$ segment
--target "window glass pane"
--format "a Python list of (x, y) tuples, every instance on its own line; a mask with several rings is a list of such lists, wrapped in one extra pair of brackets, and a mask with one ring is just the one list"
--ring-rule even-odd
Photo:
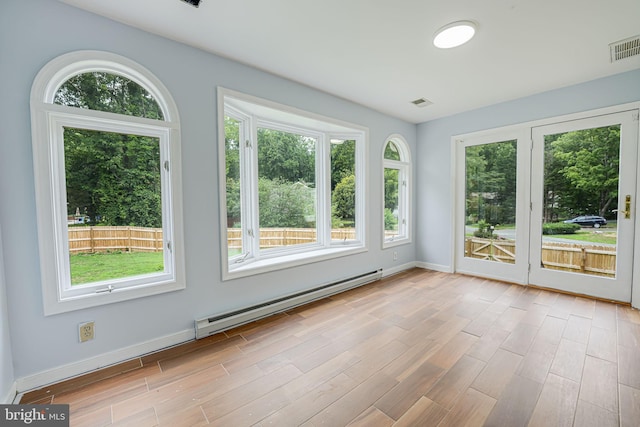
[(600, 127), (544, 136), (544, 175), (543, 226), (541, 232), (542, 246), (541, 259), (543, 268), (616, 278), (618, 224), (617, 216), (620, 160), (620, 125)]
[(384, 158), (388, 160), (395, 160), (399, 161), (402, 160), (400, 156), (400, 154), (398, 148), (394, 142), (390, 141), (388, 141), (387, 145), (386, 145), (384, 154)]
[(109, 112), (153, 119), (163, 120), (163, 114), (156, 100), (139, 84), (121, 76), (104, 72), (90, 72), (77, 75), (66, 81), (57, 91), (53, 103), (79, 108)]
[(465, 152), (466, 194), (465, 256), (489, 261), (515, 263), (516, 183), (516, 171), (517, 163), (516, 140), (467, 147)]
[(164, 271), (162, 228), (162, 215), (159, 138), (64, 127), (65, 168), (67, 201), (67, 221), (69, 237), (69, 249), (72, 285), (136, 276)]
[(243, 253), (242, 231), (241, 190), (240, 159), (240, 122), (225, 115), (225, 151), (226, 185), (227, 225), (228, 253), (229, 258)]
[(334, 241), (346, 241), (355, 240), (356, 236), (356, 221), (355, 217), (356, 205), (355, 153), (356, 140), (348, 140), (332, 139), (330, 146), (331, 170), (331, 199), (332, 203), (331, 210), (331, 229), (332, 227), (331, 238)]
[(385, 240), (391, 240), (399, 235), (399, 182), (400, 172), (398, 169), (388, 168), (384, 168), (384, 220)]
[(315, 161), (317, 139), (302, 135), (265, 128), (258, 128), (258, 183), (260, 242), (261, 249), (307, 244), (317, 242), (316, 223), (316, 205), (317, 199), (315, 175), (316, 171)]

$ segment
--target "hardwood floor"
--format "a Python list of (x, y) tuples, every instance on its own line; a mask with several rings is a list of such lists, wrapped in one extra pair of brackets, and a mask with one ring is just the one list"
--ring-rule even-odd
[(26, 394), (21, 403), (69, 403), (72, 426), (274, 426), (580, 426), (640, 426), (640, 312), (629, 307), (477, 278), (416, 269), (235, 329)]

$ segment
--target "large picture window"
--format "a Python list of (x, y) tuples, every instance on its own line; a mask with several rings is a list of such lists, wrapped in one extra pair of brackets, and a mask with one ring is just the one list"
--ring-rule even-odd
[(33, 152), (36, 181), (39, 239), (45, 314), (51, 314), (184, 288), (182, 259), (181, 206), (179, 194), (175, 189), (179, 184), (180, 162), (178, 115), (169, 93), (148, 71), (125, 58), (102, 52), (77, 52), (59, 57), (45, 66), (36, 78), (32, 91)]
[(221, 210), (223, 239), (222, 244), (224, 278), (238, 277), (365, 250), (364, 213), (365, 180), (364, 161), (367, 132), (364, 128), (315, 115), (225, 89), (219, 88), (220, 127), (221, 181), (225, 187), (221, 189)]

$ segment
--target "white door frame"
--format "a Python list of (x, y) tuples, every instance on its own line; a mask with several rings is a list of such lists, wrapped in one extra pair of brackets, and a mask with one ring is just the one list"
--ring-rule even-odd
[[(452, 272), (458, 272), (524, 284), (528, 284), (528, 274), (525, 280), (506, 279), (501, 275), (491, 273), (483, 274), (460, 267), (460, 260), (464, 258), (464, 248), (461, 257), (459, 247), (461, 239), (464, 245), (464, 228), (459, 227), (460, 216), (464, 225), (464, 203), (462, 203), (462, 214), (460, 215), (460, 206), (459, 195), (464, 193), (464, 181), (462, 185), (462, 193), (460, 193), (460, 174), (464, 175), (464, 161), (461, 168), (459, 159), (460, 155), (459, 141), (481, 138), (488, 138), (497, 141), (510, 140), (503, 135), (526, 133), (530, 148), (532, 148), (531, 132), (532, 128), (566, 121), (570, 121), (631, 110), (640, 110), (640, 101), (543, 119), (481, 131), (455, 135), (451, 137), (451, 184), (452, 192), (451, 207), (452, 213), (451, 232), (454, 242), (451, 248)], [(634, 251), (631, 290), (631, 303), (633, 307), (640, 308), (640, 215), (634, 215), (635, 226)], [(527, 171), (524, 207), (530, 207), (531, 202), (530, 183), (530, 163), (524, 166)], [(640, 150), (638, 150), (638, 167), (636, 173), (636, 181), (640, 184)], [(640, 205), (637, 200), (637, 193), (632, 203), (632, 208), (635, 212)], [(635, 127), (640, 129), (640, 122), (637, 111), (634, 119)], [(528, 246), (529, 233), (527, 228), (527, 235), (523, 238), (517, 233), (517, 240), (525, 239)], [(525, 209), (527, 221), (529, 223), (529, 209)], [(516, 216), (524, 216), (518, 211)], [(518, 171), (518, 177), (522, 176)], [(518, 230), (525, 228), (520, 226)]]
[[(541, 263), (543, 208), (542, 204), (544, 188), (544, 136), (586, 129), (591, 129), (620, 124), (621, 128), (619, 155), (619, 193), (617, 209), (624, 210), (625, 195), (630, 194), (634, 204), (636, 195), (637, 165), (638, 156), (637, 143), (638, 139), (637, 128), (633, 126), (633, 110), (587, 117), (571, 121), (564, 121), (532, 128), (532, 137), (533, 141), (531, 187), (532, 206), (529, 254), (531, 265), (528, 283), (577, 294), (583, 294), (615, 301), (630, 302), (633, 270), (635, 208), (631, 209), (632, 215), (630, 219), (625, 219), (623, 214), (619, 212), (617, 224), (618, 230), (616, 261), (616, 274), (614, 278), (548, 268), (544, 268)], [(581, 214), (593, 214), (593, 212), (584, 212)]]
[(528, 183), (529, 165), (528, 156), (530, 144), (528, 134), (521, 128), (507, 129), (480, 133), (463, 138), (456, 138), (454, 145), (456, 153), (456, 169), (459, 173), (456, 180), (456, 195), (466, 195), (466, 162), (465, 149), (468, 147), (493, 143), (516, 140), (517, 159), (516, 194), (516, 258), (514, 264), (470, 258), (465, 256), (464, 252), (466, 212), (465, 197), (456, 197), (455, 217), (454, 221), (460, 226), (456, 227), (455, 243), (456, 272), (471, 274), (522, 284), (527, 284), (528, 257), (529, 209), (526, 209), (529, 189)]

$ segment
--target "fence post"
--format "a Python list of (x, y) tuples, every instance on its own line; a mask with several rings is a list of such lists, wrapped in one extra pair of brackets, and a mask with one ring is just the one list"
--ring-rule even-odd
[(581, 272), (585, 272), (586, 262), (586, 250), (585, 246), (581, 246), (581, 255), (580, 270)]
[(90, 226), (89, 229), (89, 237), (90, 249), (90, 253), (94, 253), (95, 252), (94, 245), (94, 239), (93, 226)]

